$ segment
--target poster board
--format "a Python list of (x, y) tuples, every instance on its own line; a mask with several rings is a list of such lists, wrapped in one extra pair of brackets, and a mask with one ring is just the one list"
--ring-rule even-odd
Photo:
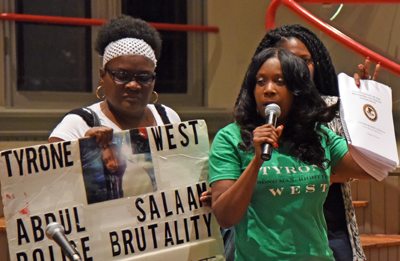
[(56, 221), (64, 226), (67, 238), (74, 243), (83, 260), (223, 260), (223, 245), (219, 227), (209, 207), (203, 206), (199, 199), (202, 191), (207, 190), (209, 142), (205, 120), (194, 120), (175, 124), (142, 128), (114, 133), (112, 144), (108, 149), (101, 149), (95, 139), (89, 138), (8, 150), (0, 152), (0, 163), (1, 187), (9, 248), (11, 260), (63, 260), (63, 256), (57, 244), (45, 236), (46, 224)]

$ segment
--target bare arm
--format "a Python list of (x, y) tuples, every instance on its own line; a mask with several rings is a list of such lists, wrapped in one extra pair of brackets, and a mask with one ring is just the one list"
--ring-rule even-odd
[[(109, 127), (105, 127), (101, 126), (103, 127), (95, 127), (91, 128), (85, 133), (85, 137), (95, 137), (96, 140), (101, 148), (105, 148), (111, 145), (111, 143), (113, 135), (113, 129)], [(55, 137), (50, 137), (48, 141), (48, 143), (59, 142), (65, 140)]]
[(276, 144), (282, 131), (282, 127), (274, 128), (272, 125), (268, 124), (257, 128), (253, 131), (253, 145), (255, 149), (255, 154), (252, 160), (242, 174), (237, 180), (230, 180), (228, 179), (216, 181), (211, 184), (212, 192), (212, 210), (222, 228), (227, 228), (237, 224), (246, 212), (250, 203), (260, 168), (264, 162), (261, 158), (261, 145), (265, 143)]
[(65, 140), (55, 137), (51, 137), (48, 139), (48, 143), (52, 143), (64, 141)]
[(367, 173), (355, 162), (353, 158), (349, 152), (347, 152), (332, 170), (331, 181), (332, 182), (336, 183), (340, 183), (347, 182), (350, 178), (361, 179), (369, 179), (372, 177)]
[(254, 189), (257, 180), (259, 169), (263, 162), (260, 158), (256, 160), (255, 156), (249, 165), (239, 178), (238, 180), (222, 180), (212, 183), (212, 210), (217, 219), (217, 220), (221, 227), (226, 228), (236, 225), (247, 211)]

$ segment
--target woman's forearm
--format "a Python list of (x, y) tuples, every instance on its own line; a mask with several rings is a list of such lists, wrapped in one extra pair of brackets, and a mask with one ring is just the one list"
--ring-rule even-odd
[(331, 177), (331, 181), (336, 182), (345, 182), (350, 179), (352, 178), (359, 179), (368, 179), (372, 178), (369, 174), (364, 171), (354, 160), (350, 153), (348, 152), (347, 152), (332, 170), (333, 177), (332, 175)]
[(212, 190), (212, 210), (217, 219), (217, 220), (221, 227), (226, 228), (237, 224), (246, 212), (250, 203), (260, 168), (263, 162), (261, 159), (256, 159), (255, 156), (248, 166), (242, 174), (237, 180), (222, 180), (214, 182), (211, 186)]

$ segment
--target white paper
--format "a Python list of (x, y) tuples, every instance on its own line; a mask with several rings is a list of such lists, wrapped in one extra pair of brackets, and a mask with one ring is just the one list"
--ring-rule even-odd
[(353, 78), (341, 72), (338, 77), (339, 90), (340, 94), (341, 119), (349, 145), (349, 150), (355, 160), (360, 166), (377, 180), (381, 180), (388, 175), (388, 171), (393, 171), (399, 163), (394, 128), (392, 110), (392, 92), (390, 87), (375, 81), (365, 80), (360, 80), (360, 87), (356, 86)]

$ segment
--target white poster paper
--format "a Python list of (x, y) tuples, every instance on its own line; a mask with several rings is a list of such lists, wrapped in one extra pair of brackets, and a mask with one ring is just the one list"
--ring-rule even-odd
[(83, 260), (223, 260), (223, 245), (219, 227), (209, 207), (203, 206), (199, 199), (201, 192), (207, 189), (209, 143), (206, 123), (202, 120), (195, 120), (175, 124), (135, 129), (114, 134), (112, 145), (106, 149), (101, 149), (93, 138), (89, 138), (8, 150), (0, 152), (0, 171), (6, 228), (11, 260), (63, 260), (61, 250), (55, 242), (47, 238), (45, 234), (47, 224), (54, 221), (62, 224), (65, 228), (67, 238), (74, 243)]

